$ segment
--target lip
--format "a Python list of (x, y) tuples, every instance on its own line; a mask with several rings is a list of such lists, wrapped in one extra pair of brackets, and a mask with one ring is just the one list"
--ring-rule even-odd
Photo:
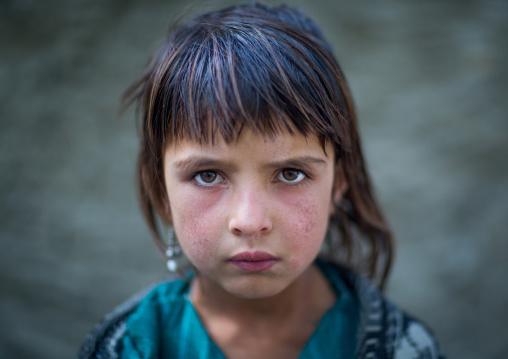
[(258, 251), (254, 252), (243, 252), (235, 255), (226, 261), (243, 270), (248, 271), (264, 271), (269, 269), (275, 265), (279, 260), (278, 258), (265, 252)]

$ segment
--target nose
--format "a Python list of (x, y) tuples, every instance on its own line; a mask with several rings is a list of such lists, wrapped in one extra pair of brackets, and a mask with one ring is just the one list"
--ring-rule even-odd
[(244, 236), (249, 238), (266, 233), (270, 232), (272, 228), (272, 223), (269, 211), (269, 197), (260, 190), (250, 189), (249, 189), (238, 192), (234, 198), (235, 205), (233, 205), (229, 222), (229, 231), (234, 234)]

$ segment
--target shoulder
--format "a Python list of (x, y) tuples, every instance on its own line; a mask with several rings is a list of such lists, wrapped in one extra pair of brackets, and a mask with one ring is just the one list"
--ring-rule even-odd
[(116, 308), (103, 319), (87, 336), (78, 353), (78, 359), (115, 359), (119, 358), (122, 340), (127, 328), (127, 321), (130, 315), (137, 309), (141, 302), (152, 299), (164, 293), (172, 292), (176, 293), (180, 291), (182, 281), (175, 277), (147, 288), (138, 293)]
[(336, 268), (345, 282), (356, 296), (359, 306), (359, 317), (357, 351), (357, 358), (418, 359), (445, 359), (431, 330), (422, 322), (398, 308), (395, 304), (385, 298), (379, 290), (366, 279), (357, 275), (352, 272), (337, 266)]

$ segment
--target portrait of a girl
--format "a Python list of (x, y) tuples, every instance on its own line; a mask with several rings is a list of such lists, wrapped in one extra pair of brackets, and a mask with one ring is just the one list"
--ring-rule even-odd
[(208, 12), (172, 27), (165, 41), (141, 76), (124, 92), (124, 105), (137, 104), (140, 118), (141, 136), (137, 175), (141, 207), (156, 244), (173, 275), (169, 279), (145, 290), (116, 309), (88, 336), (79, 354), (81, 358), (444, 358), (430, 328), (403, 311), (381, 294), (394, 259), (395, 239), (375, 196), (362, 150), (354, 104), (347, 82), (330, 46), (315, 23), (300, 11), (287, 7), (250, 3)]

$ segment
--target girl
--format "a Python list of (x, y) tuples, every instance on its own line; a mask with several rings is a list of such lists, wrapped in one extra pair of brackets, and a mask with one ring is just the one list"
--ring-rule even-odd
[[(78, 357), (82, 358), (443, 358), (431, 332), (385, 299), (367, 277), (382, 289), (389, 272), (394, 249), (393, 238), (374, 197), (362, 154), (352, 99), (345, 80), (329, 46), (314, 23), (303, 14), (287, 7), (270, 7), (259, 4), (246, 4), (204, 14), (182, 26), (175, 27), (142, 76), (125, 92), (125, 104), (138, 101), (142, 116), (142, 137), (138, 171), (141, 205), (156, 244), (167, 259), (169, 269), (182, 274), (132, 299), (106, 318), (88, 338)], [(187, 269), (178, 258), (183, 253), (190, 263)], [(162, 239), (163, 227), (170, 228), (169, 240)]]

